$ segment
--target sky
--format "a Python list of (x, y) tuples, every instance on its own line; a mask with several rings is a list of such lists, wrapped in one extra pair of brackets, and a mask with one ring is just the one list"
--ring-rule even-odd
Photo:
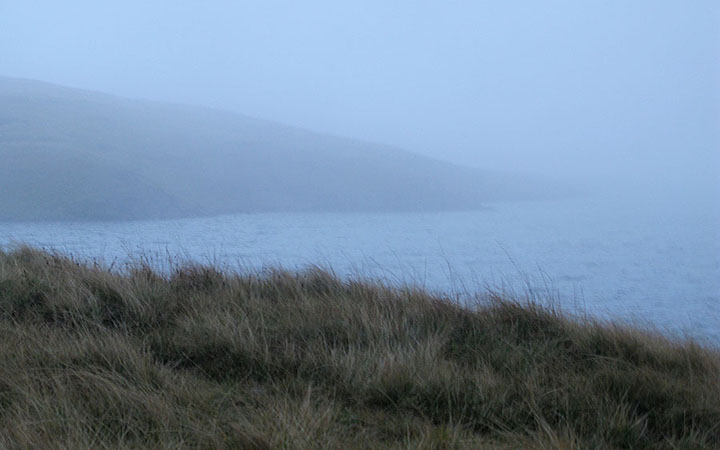
[(127, 96), (217, 107), (323, 132), (389, 144), (456, 163), (497, 170), (544, 173), (609, 182), (636, 180), (641, 184), (683, 183), (720, 179), (720, 4), (717, 0), (455, 1), (364, 0), (360, 1), (203, 1), (169, 0), (77, 1), (0, 0), (0, 75), (34, 79)]

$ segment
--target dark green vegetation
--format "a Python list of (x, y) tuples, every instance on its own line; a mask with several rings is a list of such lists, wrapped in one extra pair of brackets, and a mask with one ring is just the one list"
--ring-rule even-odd
[(569, 318), (553, 310), (490, 296), (473, 309), (462, 308), (445, 299), (411, 289), (391, 289), (367, 282), (342, 281), (320, 270), (239, 275), (204, 266), (183, 265), (164, 277), (140, 263), (121, 271), (77, 263), (64, 257), (24, 248), (0, 254), (0, 448), (503, 448), (638, 448), (720, 448), (720, 354), (691, 342), (675, 342), (635, 329)]
[(226, 112), (202, 108), (126, 99), (31, 81), (0, 77), (0, 220), (44, 220), (91, 219), (106, 220), (173, 217), (261, 211), (402, 211), (476, 209), (486, 200), (539, 198), (566, 192), (546, 182), (460, 167), (389, 147), (320, 134)]

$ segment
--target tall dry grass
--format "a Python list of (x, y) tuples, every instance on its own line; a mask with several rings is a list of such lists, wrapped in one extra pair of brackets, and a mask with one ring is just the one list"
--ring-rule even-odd
[(418, 290), (388, 288), (370, 282), (342, 281), (318, 269), (299, 273), (276, 271), (252, 274), (225, 273), (209, 266), (183, 265), (162, 276), (143, 263), (118, 271), (27, 248), (0, 253), (0, 448), (64, 449), (93, 448), (521, 448), (596, 449), (720, 448), (720, 354), (691, 341), (673, 341), (639, 329), (565, 316), (555, 310), (490, 294), (472, 309)]

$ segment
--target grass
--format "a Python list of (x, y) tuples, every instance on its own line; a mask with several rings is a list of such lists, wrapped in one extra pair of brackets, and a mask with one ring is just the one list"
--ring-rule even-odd
[(142, 263), (118, 270), (28, 248), (0, 252), (0, 448), (64, 449), (99, 448), (298, 448), (449, 448), (668, 449), (720, 448), (720, 353), (689, 340), (672, 340), (641, 329), (567, 316), (553, 309), (488, 293), (471, 309), (419, 290), (390, 288), (367, 281), (343, 281), (317, 269), (295, 274), (283, 271), (241, 274), (193, 264), (180, 266), (163, 275)]

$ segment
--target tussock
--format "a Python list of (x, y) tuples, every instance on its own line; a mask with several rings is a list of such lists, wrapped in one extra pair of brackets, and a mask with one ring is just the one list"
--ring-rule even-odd
[(185, 265), (163, 275), (142, 264), (119, 270), (27, 248), (0, 253), (0, 445), (4, 448), (395, 448), (720, 448), (720, 354), (691, 341), (674, 341), (640, 329), (565, 316), (558, 311), (488, 293), (474, 308), (461, 307), (448, 300), (416, 290), (387, 288), (370, 282), (344, 281), (318, 269), (297, 273), (273, 271), (256, 274), (238, 274), (198, 265)]

